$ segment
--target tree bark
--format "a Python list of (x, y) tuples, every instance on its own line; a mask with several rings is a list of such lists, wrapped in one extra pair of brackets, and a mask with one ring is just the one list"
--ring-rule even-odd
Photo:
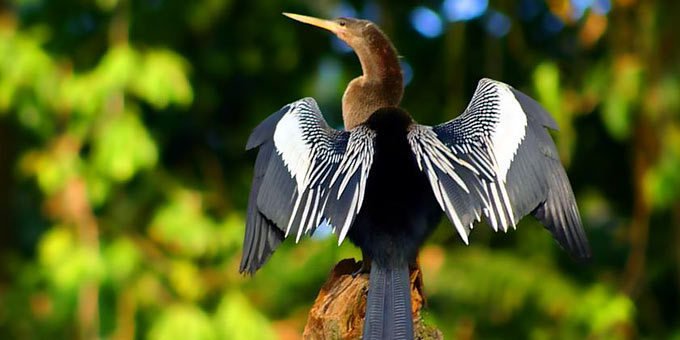
[[(322, 287), (310, 311), (307, 323), (303, 335), (303, 339), (360, 339), (362, 334), (369, 281), (369, 274), (362, 274), (352, 278), (352, 274), (361, 267), (361, 263), (351, 259), (344, 259), (337, 264), (331, 272), (326, 282)], [(422, 276), (419, 267), (411, 268), (411, 303), (413, 315), (415, 338), (424, 340), (435, 339), (443, 339), (442, 333), (438, 329), (425, 325), (420, 314), (425, 301), (423, 290)]]

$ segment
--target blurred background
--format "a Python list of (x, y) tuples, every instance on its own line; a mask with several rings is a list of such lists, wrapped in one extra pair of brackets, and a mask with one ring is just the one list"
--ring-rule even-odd
[(422, 124), (436, 124), (456, 117), (464, 108), (481, 77), (490, 77), (510, 84), (536, 98), (554, 115), (561, 129), (554, 136), (571, 179), (595, 256), (589, 265), (574, 264), (535, 220), (525, 218), (515, 232), (495, 234), (486, 226), (477, 227), (465, 247), (445, 220), (420, 255), (429, 305), (425, 317), (449, 339), (569, 339), (680, 338), (680, 46), (677, 39), (680, 1), (626, 0), (483, 0), (369, 1), (101, 0), (11, 0), (0, 3), (0, 339), (136, 339), (299, 339), (311, 304), (332, 266), (342, 258), (361, 256), (348, 241), (338, 248), (334, 237), (319, 235), (295, 245), (288, 241), (252, 279), (238, 273), (247, 197), (255, 153), (243, 151), (248, 134), (257, 123), (283, 105), (308, 95), (318, 100), (330, 124), (341, 127), (340, 100), (346, 83), (361, 72), (357, 59), (346, 46), (324, 31), (283, 18), (282, 11), (325, 17), (350, 16), (375, 20), (392, 39), (401, 54), (406, 81), (404, 106)]

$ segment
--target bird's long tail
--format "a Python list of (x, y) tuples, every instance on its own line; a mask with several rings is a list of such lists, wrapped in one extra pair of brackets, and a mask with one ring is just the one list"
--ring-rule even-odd
[(374, 261), (371, 266), (363, 336), (363, 340), (377, 340), (388, 339), (409, 340), (414, 338), (411, 306), (410, 279), (409, 269), (407, 264), (392, 268), (379, 265)]

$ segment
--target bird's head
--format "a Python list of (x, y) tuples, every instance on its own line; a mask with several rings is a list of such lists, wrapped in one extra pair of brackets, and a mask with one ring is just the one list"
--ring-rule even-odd
[(361, 64), (363, 74), (350, 82), (347, 87), (343, 96), (342, 103), (343, 120), (347, 130), (365, 122), (377, 110), (381, 108), (398, 106), (403, 95), (403, 76), (396, 50), (385, 34), (373, 23), (369, 21), (351, 18), (339, 18), (332, 20), (325, 20), (296, 14), (282, 13), (292, 19), (328, 30), (345, 42), (353, 49)]
[(366, 43), (369, 35), (378, 29), (371, 21), (344, 17), (331, 20), (326, 20), (313, 17), (289, 13), (284, 13), (282, 14), (294, 20), (295, 20), (328, 30), (345, 42), (356, 51), (360, 44)]

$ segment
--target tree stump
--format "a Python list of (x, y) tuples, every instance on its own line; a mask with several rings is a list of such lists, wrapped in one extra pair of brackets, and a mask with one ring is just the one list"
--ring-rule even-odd
[[(344, 259), (337, 264), (331, 272), (328, 279), (322, 287), (311, 309), (303, 335), (303, 339), (360, 339), (363, 328), (369, 280), (369, 274), (362, 274), (352, 278), (352, 274), (361, 267), (361, 263), (351, 259)], [(415, 335), (416, 339), (428, 340), (433, 339), (443, 339), (442, 333), (435, 328), (425, 325), (420, 314), (422, 308), (425, 302), (423, 291), (422, 274), (417, 266), (411, 269), (410, 275), (411, 291), (411, 301)]]

